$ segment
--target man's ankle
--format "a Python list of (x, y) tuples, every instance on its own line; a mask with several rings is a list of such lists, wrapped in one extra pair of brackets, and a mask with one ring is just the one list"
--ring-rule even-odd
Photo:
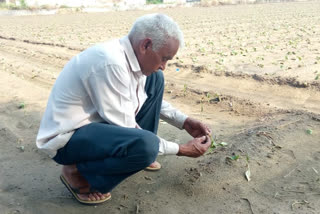
[(62, 173), (65, 175), (70, 175), (78, 173), (78, 171), (76, 166), (75, 164), (73, 165), (63, 165), (62, 169)]

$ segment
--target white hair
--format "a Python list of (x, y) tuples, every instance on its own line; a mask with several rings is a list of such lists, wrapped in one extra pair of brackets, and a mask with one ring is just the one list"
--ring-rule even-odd
[(150, 38), (152, 41), (152, 50), (157, 51), (166, 44), (166, 42), (170, 37), (179, 41), (179, 47), (182, 48), (184, 47), (184, 41), (183, 34), (178, 25), (173, 19), (166, 15), (156, 13), (158, 14), (149, 14), (138, 18), (133, 25), (133, 26), (129, 33), (129, 39), (134, 43), (138, 42), (146, 38)]

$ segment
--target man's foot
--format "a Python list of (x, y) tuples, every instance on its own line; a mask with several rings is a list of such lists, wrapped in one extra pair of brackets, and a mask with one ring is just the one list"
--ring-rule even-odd
[(85, 179), (78, 171), (76, 167), (76, 165), (66, 165), (62, 167), (62, 172), (61, 179), (62, 181), (76, 198), (79, 202), (84, 203), (87, 201), (88, 203), (93, 202), (98, 202), (98, 204), (101, 200), (103, 202), (107, 200), (111, 197), (111, 193), (107, 193), (103, 194), (99, 192), (90, 192), (90, 186), (88, 182)]
[(155, 161), (146, 168), (145, 169), (145, 170), (152, 171), (157, 171), (161, 169), (161, 164), (159, 162)]

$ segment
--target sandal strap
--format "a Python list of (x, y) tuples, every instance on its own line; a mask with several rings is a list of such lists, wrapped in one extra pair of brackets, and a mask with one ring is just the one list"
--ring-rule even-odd
[(70, 187), (74, 193), (75, 192), (77, 194), (88, 194), (92, 193), (91, 189), (88, 190), (90, 191), (86, 191), (82, 192), (81, 189), (84, 189), (89, 187), (84, 187), (76, 188)]

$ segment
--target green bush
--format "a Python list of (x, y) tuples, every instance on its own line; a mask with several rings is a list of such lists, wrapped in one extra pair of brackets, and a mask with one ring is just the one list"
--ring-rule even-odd
[(60, 8), (71, 8), (69, 6), (65, 5), (61, 5)]
[(11, 3), (7, 5), (8, 9), (13, 10), (17, 10), (21, 9), (21, 7), (14, 4), (11, 4)]
[(147, 0), (146, 3), (149, 4), (162, 4), (163, 2), (163, 0)]
[(0, 3), (0, 9), (18, 10), (25, 9), (29, 9), (29, 8), (26, 3), (25, 0), (19, 0), (20, 5), (18, 5), (11, 3), (7, 4), (4, 2)]
[(5, 2), (1, 2), (0, 5), (0, 9), (7, 9), (7, 6)]
[(21, 9), (27, 9), (28, 7), (25, 1), (26, 0), (20, 0), (20, 5)]

